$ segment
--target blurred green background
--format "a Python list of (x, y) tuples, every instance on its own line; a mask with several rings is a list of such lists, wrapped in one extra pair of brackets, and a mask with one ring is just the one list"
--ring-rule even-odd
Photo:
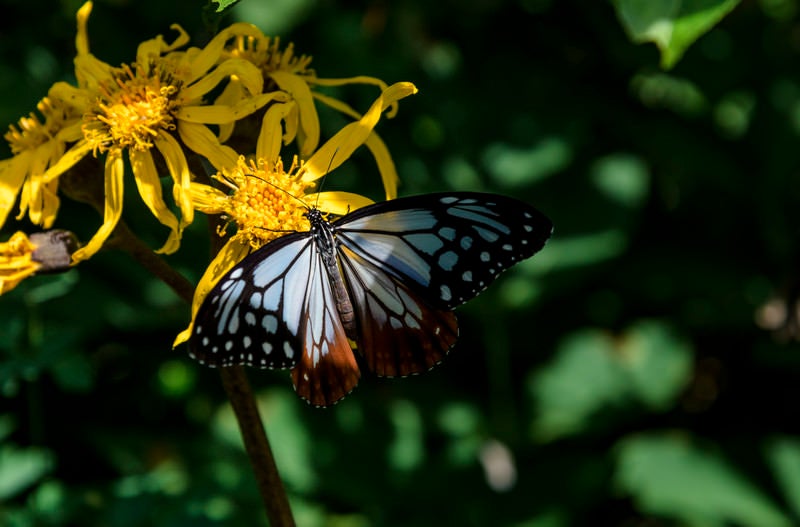
[[(800, 524), (799, 329), (798, 228), (800, 217), (800, 25), (797, 0), (744, 1), (681, 55), (667, 41), (703, 30), (737, 1), (482, 0), (477, 2), (244, 0), (226, 21), (247, 20), (310, 55), (319, 77), (377, 76), (388, 82), (413, 81), (421, 92), (401, 102), (399, 116), (378, 126), (399, 168), (402, 195), (450, 189), (506, 193), (533, 203), (553, 219), (556, 233), (541, 254), (509, 271), (485, 294), (459, 310), (462, 338), (443, 365), (423, 376), (391, 381), (366, 375), (354, 393), (330, 410), (312, 409), (294, 395), (287, 372), (249, 371), (299, 526), (442, 525), (544, 527), (579, 525), (642, 526), (784, 526)], [(96, 526), (266, 525), (263, 508), (217, 373), (196, 364), (170, 343), (188, 321), (188, 308), (167, 288), (120, 253), (107, 251), (63, 275), (30, 278), (0, 301), (0, 526)], [(0, 2), (0, 123), (11, 123), (32, 111), (53, 81), (71, 80), (77, 1)], [(132, 61), (138, 43), (181, 23), (200, 45), (205, 37), (198, 2), (98, 0), (88, 26), (93, 53), (112, 64)], [(336, 171), (325, 185), (380, 196), (374, 163), (363, 154)], [(170, 263), (196, 282), (209, 247), (204, 221), (197, 221)], [(64, 201), (56, 226), (74, 229), (85, 241), (101, 223), (93, 210)], [(156, 248), (166, 238), (131, 191), (125, 217)], [(377, 92), (352, 86), (333, 92), (363, 112)], [(321, 112), (327, 137), (346, 121), (332, 112)], [(34, 230), (26, 223), (6, 225), (3, 241), (17, 228)], [(641, 31), (643, 12), (659, 22)], [(664, 57), (653, 44), (636, 44), (641, 38), (662, 42)], [(685, 15), (680, 26), (667, 24), (676, 13)]]

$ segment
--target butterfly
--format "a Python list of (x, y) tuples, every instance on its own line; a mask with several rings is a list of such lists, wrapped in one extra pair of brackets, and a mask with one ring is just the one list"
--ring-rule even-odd
[(248, 255), (217, 282), (198, 309), (189, 342), (189, 356), (211, 367), (243, 365), (275, 369), (290, 369), (294, 387), (299, 396), (316, 406), (332, 405), (350, 392), (360, 380), (360, 369), (353, 350), (357, 350), (367, 369), (380, 376), (400, 377), (428, 370), (440, 362), (458, 339), (458, 323), (453, 309), (478, 295), (504, 270), (540, 251), (552, 232), (552, 222), (534, 207), (512, 198), (486, 193), (458, 192), (407, 197), (365, 206), (330, 222), (320, 210), (310, 207), (306, 213), (311, 230), (286, 234)]

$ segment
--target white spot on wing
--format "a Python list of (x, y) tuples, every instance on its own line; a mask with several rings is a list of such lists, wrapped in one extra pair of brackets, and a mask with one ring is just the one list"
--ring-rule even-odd
[(458, 255), (452, 251), (448, 251), (439, 255), (438, 264), (443, 270), (449, 271), (453, 269), (458, 260)]
[(445, 285), (441, 285), (443, 286), (440, 286), (440, 295), (443, 301), (448, 301), (452, 299), (452, 295), (451, 291), (449, 287)]

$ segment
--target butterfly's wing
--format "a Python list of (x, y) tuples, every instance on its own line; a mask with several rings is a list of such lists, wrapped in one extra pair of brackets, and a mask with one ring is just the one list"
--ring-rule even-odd
[(298, 292), (305, 286), (301, 316), (300, 332), (303, 351), (298, 362), (291, 372), (295, 391), (304, 399), (315, 406), (328, 406), (338, 401), (355, 388), (360, 377), (359, 368), (341, 322), (331, 284), (322, 260), (318, 255), (316, 245), (312, 244), (311, 250), (313, 254), (309, 273), (306, 284), (298, 284)]
[(335, 402), (354, 388), (359, 378), (359, 370), (332, 301), (331, 287), (311, 236), (306, 232), (286, 235), (248, 256), (217, 282), (198, 310), (189, 344), (189, 354), (201, 363), (212, 366), (244, 365), (276, 369), (293, 368), (292, 376), (298, 394), (313, 404), (323, 406)]
[(349, 287), (351, 298), (358, 323), (358, 347), (369, 369), (379, 376), (394, 377), (423, 372), (438, 364), (457, 339), (458, 331), (456, 316), (452, 311), (436, 309), (401, 280), (389, 273), (380, 265), (363, 257), (344, 243), (340, 248), (341, 267)]
[(551, 234), (552, 225), (549, 219), (531, 206), (514, 199), (492, 194), (472, 193), (427, 194), (384, 202), (362, 208), (334, 223), (340, 246), (340, 259), (358, 317), (359, 349), (371, 369), (380, 375), (404, 375), (424, 370), (441, 360), (455, 341), (457, 334), (456, 316), (448, 311), (478, 295), (504, 270), (539, 251)]

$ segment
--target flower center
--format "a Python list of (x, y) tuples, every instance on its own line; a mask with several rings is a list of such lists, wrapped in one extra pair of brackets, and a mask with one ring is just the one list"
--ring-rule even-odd
[(234, 173), (228, 175), (226, 184), (236, 189), (230, 198), (229, 214), (241, 233), (248, 237), (252, 245), (258, 247), (289, 232), (296, 231), (307, 231), (310, 227), (305, 215), (307, 208), (302, 198), (309, 188), (309, 184), (301, 182), (296, 176), (297, 163), (293, 163), (288, 173), (284, 171), (282, 162), (278, 162), (271, 168), (262, 163), (247, 162), (241, 159)]
[(44, 120), (42, 121), (32, 112), (29, 117), (20, 118), (18, 122), (19, 129), (12, 124), (4, 137), (9, 144), (12, 152), (15, 155), (27, 150), (31, 150), (53, 139), (58, 132), (64, 128), (67, 121), (78, 117), (72, 115), (70, 108), (58, 100), (45, 97), (38, 103), (37, 107)]
[[(95, 150), (104, 151), (112, 146), (142, 150), (147, 150), (153, 146), (153, 140), (160, 130), (171, 130), (175, 128), (173, 113), (178, 86), (170, 83), (168, 78), (153, 74), (140, 77), (128, 66), (124, 66), (120, 73), (109, 83), (102, 85), (93, 111), (89, 113), (83, 127), (84, 135)], [(151, 71), (157, 68), (150, 67)]]

